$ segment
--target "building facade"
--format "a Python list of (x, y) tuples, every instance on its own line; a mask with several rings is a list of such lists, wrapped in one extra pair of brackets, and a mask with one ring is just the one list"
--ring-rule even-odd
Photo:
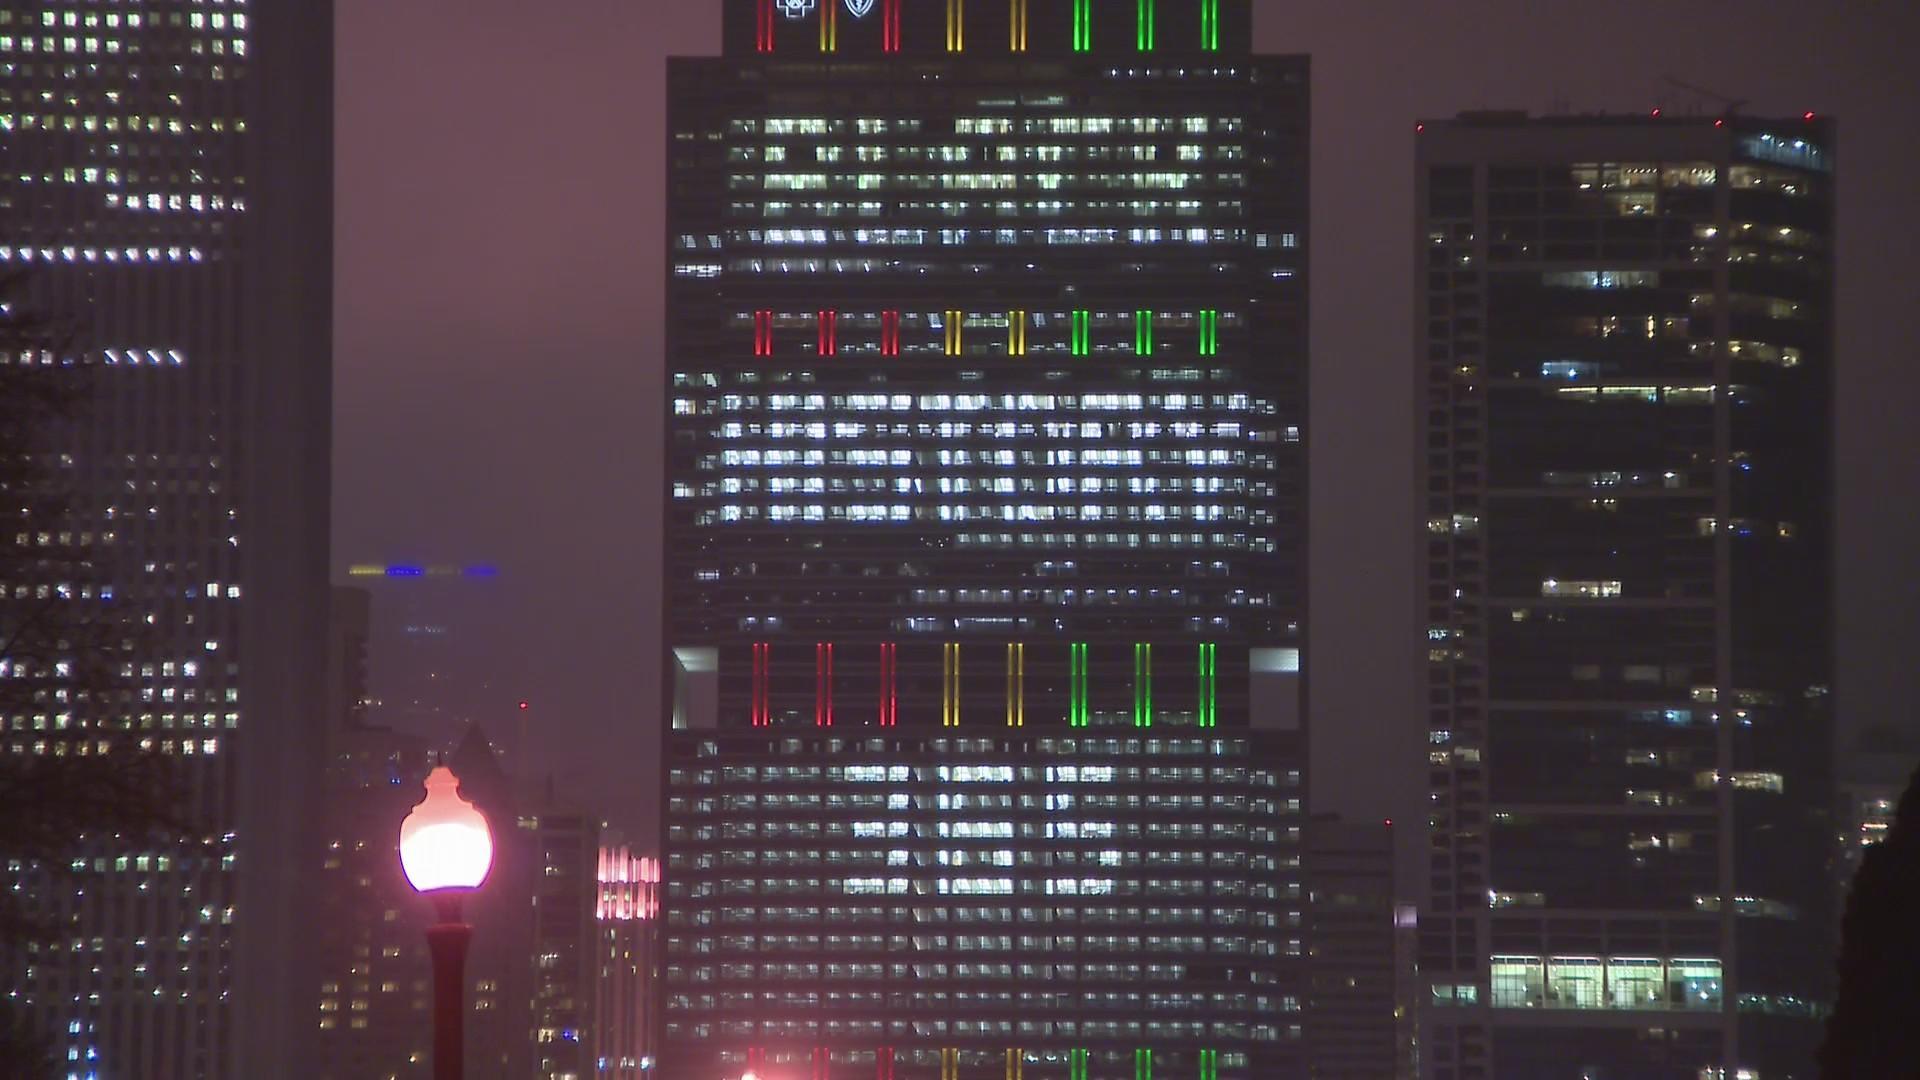
[(1706, 1079), (1809, 1077), (1833, 949), (1827, 868), (1832, 830), (1833, 123), (1820, 117), (1565, 117), (1483, 112), (1420, 125), (1417, 143), (1417, 351), (1427, 749), (1432, 766), (1431, 875), (1418, 960), (1432, 991), (1420, 1051), (1428, 1075), (1443, 1080), (1503, 1076)]
[(316, 1032), (308, 882), (320, 843), (317, 819), (327, 644), (331, 282), (332, 4), (79, 3), (0, 2), (0, 109), (9, 168), (0, 182), (0, 271), (24, 283), (26, 304), (72, 332), (59, 354), (33, 358), (91, 372), (91, 397), (58, 456), (61, 484), (72, 494), (67, 519), (38, 526), (85, 556), (78, 576), (7, 582), (13, 600), (48, 591), (129, 629), (106, 684), (74, 690), (69, 668), (50, 672), (46, 697), (2, 719), (7, 753), (45, 753), (70, 736), (122, 737), (178, 763), (197, 835), (178, 843), (98, 841), (58, 879), (16, 867), (13, 886), (45, 899), (60, 936), (5, 956), (7, 992), (53, 1035), (74, 1078), (286, 1076), (311, 1058)]
[(673, 60), (669, 73), (668, 685), (660, 1068), (667, 1074), (911, 1078), (1271, 1077), (1301, 1068), (1304, 585), (1307, 67), (1304, 58), (1253, 55), (1245, 0), (950, 0), (728, 0), (722, 57)]

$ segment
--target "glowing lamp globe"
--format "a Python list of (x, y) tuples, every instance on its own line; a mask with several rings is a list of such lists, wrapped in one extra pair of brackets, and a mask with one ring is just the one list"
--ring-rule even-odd
[(484, 882), (490, 870), (493, 852), (489, 827), (481, 811), (459, 794), (457, 777), (446, 765), (436, 766), (425, 780), (425, 798), (412, 809), (400, 827), (400, 856), (405, 875), (415, 889), (424, 893), (450, 889), (475, 889)]

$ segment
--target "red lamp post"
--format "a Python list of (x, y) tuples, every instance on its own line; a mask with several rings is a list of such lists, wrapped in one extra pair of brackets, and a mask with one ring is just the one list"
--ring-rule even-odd
[(458, 793), (458, 779), (446, 765), (438, 765), (425, 780), (425, 798), (412, 809), (400, 827), (400, 859), (410, 884), (433, 902), (437, 922), (427, 930), (435, 986), (433, 1080), (461, 1080), (463, 1073), (463, 993), (464, 965), (473, 927), (462, 921), (461, 900), (484, 882), (491, 866), (493, 852), (490, 832), (484, 815)]

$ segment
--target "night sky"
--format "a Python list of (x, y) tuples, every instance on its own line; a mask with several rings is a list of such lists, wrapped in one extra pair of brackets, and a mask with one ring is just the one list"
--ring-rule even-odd
[[(660, 544), (665, 56), (718, 53), (718, 6), (695, 0), (343, 0), (338, 17), (334, 561), (493, 562), (503, 574), (459, 604), (461, 667), (498, 687), (486, 726), (512, 760), (525, 698), (533, 764), (618, 823), (649, 828), (654, 818)], [(1718, 111), (1714, 101), (1667, 85), (1666, 75), (1749, 102), (1748, 115), (1831, 114), (1839, 119), (1839, 704), (1844, 729), (1889, 722), (1920, 735), (1920, 583), (1920, 377), (1920, 222), (1920, 86), (1910, 47), (1920, 36), (1920, 5), (1843, 0), (1824, 5), (1752, 0), (1647, 2), (1277, 0), (1258, 4), (1258, 49), (1313, 55), (1311, 686), (1316, 810), (1418, 818), (1424, 801), (1417, 701), (1419, 626), (1412, 591), (1419, 517), (1413, 491), (1412, 122), (1476, 107), (1566, 112)]]

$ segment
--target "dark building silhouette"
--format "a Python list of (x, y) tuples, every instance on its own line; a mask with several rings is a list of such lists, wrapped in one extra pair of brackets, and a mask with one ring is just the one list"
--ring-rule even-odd
[(1424, 124), (1417, 136), (1417, 314), (1427, 731), (1432, 796), (1430, 892), (1421, 923), (1420, 967), (1432, 990), (1420, 1051), (1428, 1075), (1443, 1080), (1518, 1076), (1703, 1080), (1807, 1075), (1831, 976), (1832, 474), (1834, 124), (1820, 117), (1555, 117), (1483, 112)]
[(1245, 0), (952, 0), (728, 0), (724, 57), (674, 60), (669, 70), (668, 663), (661, 1070), (668, 1075), (1080, 1078), (1115, 1076), (1271, 1077), (1301, 1067), (1304, 967), (1300, 862), (1305, 508), (1307, 65), (1304, 58), (1253, 55)]
[[(0, 1), (0, 102), (6, 171), (0, 178), (0, 272), (26, 282), (25, 305), (72, 330), (71, 354), (0, 360), (89, 365), (95, 391), (60, 462), (59, 480), (73, 490), (69, 520), (38, 525), (89, 554), (96, 577), (7, 583), (10, 589), (57, 590), (63, 602), (124, 614), (140, 635), (106, 691), (60, 689), (61, 706), (0, 718), (7, 753), (48, 752), (34, 731), (135, 731), (144, 750), (182, 762), (199, 843), (132, 844), (102, 837), (72, 868), (82, 877), (48, 898), (62, 940), (5, 955), (7, 983), (81, 1076), (203, 1078), (289, 1076), (312, 1060), (317, 1035), (311, 877), (317, 858), (327, 643), (331, 364), (332, 4), (48, 4)], [(5, 888), (40, 889), (10, 872)]]
[(531, 1010), (534, 1075), (541, 1080), (585, 1080), (597, 1074), (595, 1025), (600, 975), (601, 928), (596, 917), (599, 900), (600, 822), (577, 812), (547, 810), (529, 822), (539, 854), (539, 868), (531, 883)]
[(1412, 1080), (1411, 1019), (1405, 1009), (1414, 974), (1405, 907), (1398, 902), (1394, 861), (1393, 829), (1390, 823), (1347, 821), (1321, 814), (1308, 827), (1306, 845), (1309, 891), (1310, 988), (1307, 1009), (1309, 1076), (1323, 1080)]
[(370, 633), (370, 598), (363, 589), (335, 588), (328, 670), (328, 735), (322, 816), (325, 840), (316, 887), (325, 916), (312, 929), (321, 951), (318, 992), (319, 1052), (311, 1071), (316, 1080), (425, 1080), (431, 1067), (431, 986), (419, 899), (401, 872), (397, 848), (399, 824), (418, 800), (431, 762), (426, 740), (370, 722), (367, 645)]
[(1916, 773), (1897, 798), (1889, 829), (1859, 855), (1859, 869), (1846, 896), (1835, 1002), (1819, 1052), (1820, 1076), (1829, 1080), (1910, 1076), (1920, 1055), (1920, 1037), (1911, 1020), (1920, 1010), (1920, 991), (1911, 975), (1920, 958), (1920, 938), (1912, 913), (1920, 897), (1920, 837), (1914, 828), (1920, 819), (1920, 773)]

